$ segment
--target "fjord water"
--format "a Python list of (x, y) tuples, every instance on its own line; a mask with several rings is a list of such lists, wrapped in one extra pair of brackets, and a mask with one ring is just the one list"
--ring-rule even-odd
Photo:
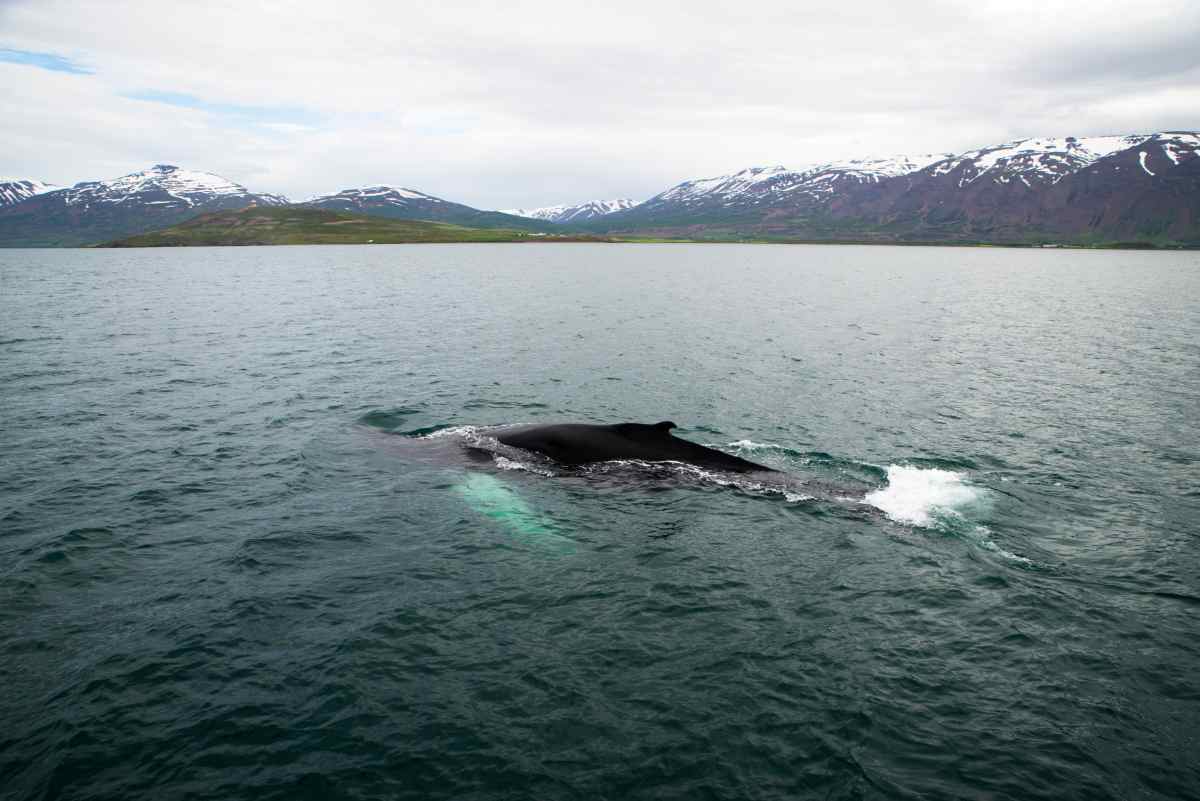
[[(0, 796), (15, 799), (583, 798), (1180, 799), (1200, 796), (1200, 254), (819, 246), (462, 245), (0, 253)], [(715, 476), (621, 464), (567, 473), (461, 448), (471, 426), (557, 420), (658, 422), (676, 421), (679, 434), (788, 471), (796, 483), (781, 492)]]

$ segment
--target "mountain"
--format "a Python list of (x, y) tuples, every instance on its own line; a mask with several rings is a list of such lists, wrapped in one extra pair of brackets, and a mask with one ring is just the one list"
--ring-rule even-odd
[(915, 238), (950, 241), (1111, 243), (1200, 244), (1200, 136), (1192, 132), (1170, 132), (1144, 135), (1054, 139), (1028, 139), (973, 151), (950, 158), (910, 175), (873, 196), (848, 197), (829, 210), (835, 219), (891, 226)]
[(411, 189), (386, 186), (375, 186), (364, 188), (350, 189), (310, 199), (304, 205), (325, 209), (373, 215), (396, 219), (427, 220), (481, 228), (506, 228), (522, 230), (553, 231), (555, 226), (546, 223), (495, 211), (486, 211), (446, 200)]
[(730, 175), (686, 181), (644, 202), (632, 212), (612, 219), (626, 219), (636, 216), (644, 218), (685, 216), (716, 211), (725, 214), (766, 206), (795, 205), (822, 201), (857, 186), (878, 184), (882, 181), (912, 173), (947, 156), (909, 157), (905, 156), (883, 159), (854, 160), (816, 165), (793, 171), (783, 166), (751, 167)]
[(586, 227), (599, 231), (727, 239), (731, 238), (1022, 243), (1052, 242), (1093, 243), (1140, 241), (1162, 244), (1200, 244), (1200, 136), (1189, 131), (1138, 135), (1024, 139), (953, 155), (837, 162), (793, 170), (781, 166), (750, 168), (730, 175), (684, 182), (631, 209), (595, 220)]
[(243, 208), (249, 205), (272, 206), (287, 204), (287, 199), (276, 195), (251, 193), (242, 186), (214, 174), (186, 170), (170, 165), (156, 165), (151, 169), (123, 176), (110, 181), (79, 183), (72, 187), (35, 195), (15, 204), (0, 208), (0, 246), (72, 246), (92, 243), (166, 227), (208, 211)]
[(18, 203), (33, 196), (56, 190), (60, 187), (29, 179), (7, 178), (0, 177), (0, 208)]
[(163, 230), (141, 234), (107, 243), (102, 247), (157, 247), (302, 244), (387, 244), (429, 242), (491, 242), (546, 241), (542, 235), (508, 229), (480, 229), (427, 221), (388, 219), (383, 217), (324, 210), (300, 205), (284, 206), (259, 206), (205, 213)]
[[(549, 234), (567, 231), (622, 236), (707, 240), (844, 241), (1019, 244), (1144, 244), (1200, 247), (1200, 133), (1179, 131), (1147, 134), (1022, 139), (955, 154), (847, 160), (790, 169), (784, 166), (752, 167), (732, 174), (683, 182), (637, 205), (622, 199), (502, 213), (480, 210), (410, 189), (382, 186), (346, 190), (307, 201), (305, 207), (406, 220), (424, 220), (477, 228), (522, 230)], [(78, 245), (110, 240), (169, 227), (206, 212), (288, 204), (282, 196), (254, 193), (217, 175), (160, 165), (110, 181), (82, 183), (54, 191), (37, 181), (17, 180), (0, 183), (0, 246)]]
[(622, 198), (610, 200), (594, 200), (572, 205), (563, 204), (531, 209), (503, 209), (501, 213), (562, 224), (586, 221), (631, 208), (639, 204), (634, 200)]

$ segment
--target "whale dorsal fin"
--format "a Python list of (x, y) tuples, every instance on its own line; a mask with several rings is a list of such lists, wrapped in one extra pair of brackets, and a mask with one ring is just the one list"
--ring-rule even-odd
[(626, 436), (633, 438), (657, 437), (669, 436), (671, 429), (678, 427), (672, 422), (666, 420), (655, 424), (631, 423), (624, 423), (616, 424), (613, 428)]

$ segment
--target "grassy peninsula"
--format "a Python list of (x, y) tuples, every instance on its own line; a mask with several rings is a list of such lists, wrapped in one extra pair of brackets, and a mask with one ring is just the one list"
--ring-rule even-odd
[(542, 234), (519, 230), (496, 228), (473, 228), (446, 223), (378, 217), (294, 206), (270, 207), (254, 206), (238, 210), (208, 213), (164, 229), (103, 243), (96, 247), (142, 247), (361, 244), (571, 241), (604, 241), (604, 237)]

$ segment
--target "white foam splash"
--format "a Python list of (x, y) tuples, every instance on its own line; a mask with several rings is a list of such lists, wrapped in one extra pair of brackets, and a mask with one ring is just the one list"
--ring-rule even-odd
[(703, 468), (689, 463), (674, 461), (611, 460), (590, 465), (587, 469), (594, 473), (608, 473), (613, 469), (631, 468), (652, 471), (667, 471), (682, 478), (687, 478), (722, 487), (733, 488), (752, 495), (767, 496), (782, 496), (789, 504), (817, 500), (814, 496), (795, 491), (785, 486), (777, 486), (736, 475)]
[[(770, 443), (758, 443), (748, 439), (743, 439), (728, 444), (726, 447), (737, 449), (754, 450), (772, 450), (781, 449), (781, 446)], [(720, 447), (718, 446), (709, 446), (712, 447)]]
[(879, 509), (895, 521), (917, 526), (932, 527), (938, 515), (961, 515), (960, 509), (980, 500), (981, 490), (966, 483), (962, 474), (947, 470), (890, 464), (887, 468), (887, 485), (866, 495), (862, 501)]
[(451, 426), (434, 431), (420, 436), (419, 439), (436, 439), (446, 437), (468, 437), (476, 434), (479, 430), (479, 426), (464, 425), (459, 426)]
[[(866, 495), (861, 501), (883, 511), (890, 519), (910, 525), (931, 528), (953, 521), (960, 524), (965, 521), (964, 511), (983, 502), (986, 497), (984, 489), (967, 483), (963, 474), (947, 470), (890, 464), (887, 468), (887, 485)], [(983, 548), (1011, 561), (1032, 566), (1032, 560), (1002, 548), (991, 539), (991, 531), (984, 525), (975, 524), (966, 531), (959, 525), (952, 526)]]
[(1033, 565), (1033, 560), (1008, 551), (1000, 547), (987, 536), (991, 533), (985, 526), (978, 526), (976, 529), (976, 535), (980, 546), (1005, 558), (1024, 565)]
[(556, 475), (551, 471), (532, 464), (509, 458), (496, 454), (493, 458), (495, 466), (500, 470), (523, 471), (547, 477), (553, 477)]

